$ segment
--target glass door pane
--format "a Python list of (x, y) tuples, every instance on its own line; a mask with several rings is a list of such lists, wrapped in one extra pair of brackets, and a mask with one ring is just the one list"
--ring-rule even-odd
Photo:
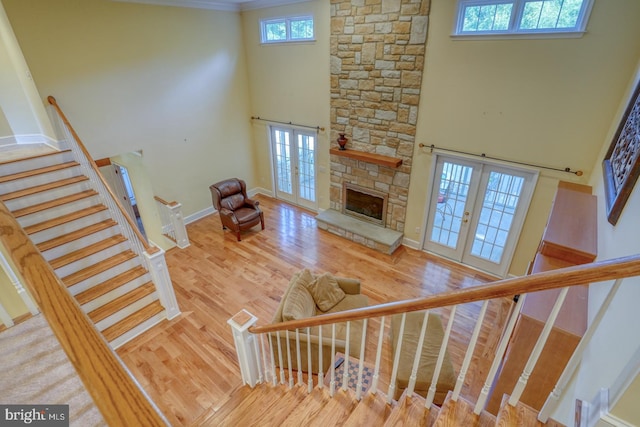
[(315, 135), (299, 133), (297, 135), (298, 146), (297, 161), (298, 185), (298, 192), (299, 204), (314, 209), (316, 208), (315, 168)]
[(291, 135), (289, 131), (284, 129), (272, 128), (272, 132), (271, 139), (272, 139), (275, 179), (275, 183), (276, 197), (289, 201), (293, 200), (292, 162)]

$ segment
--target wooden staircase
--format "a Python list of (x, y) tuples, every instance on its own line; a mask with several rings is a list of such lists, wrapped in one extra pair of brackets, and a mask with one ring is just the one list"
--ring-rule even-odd
[(425, 399), (417, 394), (409, 398), (404, 392), (398, 402), (387, 403), (386, 395), (379, 391), (375, 394), (368, 393), (358, 402), (353, 391), (338, 389), (331, 398), (327, 387), (316, 387), (308, 394), (307, 384), (294, 386), (291, 390), (285, 385), (258, 384), (254, 389), (244, 386), (235, 390), (225, 402), (217, 410), (213, 409), (201, 416), (193, 425), (202, 426), (301, 426), (383, 426), (388, 427), (409, 426), (432, 427), (534, 427), (543, 426), (560, 427), (564, 425), (552, 420), (542, 423), (537, 420), (537, 411), (520, 402), (514, 407), (509, 405), (505, 396), (497, 417), (485, 411), (478, 415), (473, 413), (474, 405), (461, 397), (454, 401), (450, 391), (441, 408), (435, 405), (425, 409)]
[(142, 259), (132, 251), (131, 244), (123, 234), (119, 224), (111, 216), (109, 210), (102, 202), (102, 197), (91, 185), (90, 180), (83, 174), (79, 163), (74, 160), (72, 152), (68, 150), (0, 162), (0, 199), (12, 213), (84, 311), (107, 340), (115, 348), (165, 318), (165, 311), (159, 300), (158, 293)]

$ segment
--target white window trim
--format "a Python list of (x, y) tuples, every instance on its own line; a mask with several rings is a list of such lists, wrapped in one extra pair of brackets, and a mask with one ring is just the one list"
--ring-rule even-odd
[[(584, 0), (583, 8), (578, 18), (576, 27), (565, 29), (531, 29), (521, 30), (516, 27), (521, 19), (524, 8), (525, 0), (457, 0), (456, 11), (454, 19), (453, 31), (451, 37), (458, 40), (490, 39), (533, 39), (556, 38), (580, 38), (586, 33), (586, 29), (595, 0)], [(471, 5), (480, 5), (495, 4), (498, 3), (513, 3), (513, 10), (508, 30), (500, 31), (491, 31), (463, 32), (461, 30), (464, 19), (464, 6)]]
[[(294, 16), (290, 16), (274, 17), (260, 20), (260, 30), (261, 44), (266, 45), (285, 43), (302, 43), (315, 42), (316, 29), (314, 15), (296, 15)], [(291, 39), (290, 33), (291, 31), (291, 21), (304, 20), (309, 18), (313, 23), (313, 33), (312, 38), (298, 39)], [(285, 21), (286, 33), (286, 40), (266, 40), (266, 35), (265, 24), (278, 22)]]

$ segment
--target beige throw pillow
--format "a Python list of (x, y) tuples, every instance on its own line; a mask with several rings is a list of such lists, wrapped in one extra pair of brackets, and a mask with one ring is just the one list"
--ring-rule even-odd
[(341, 289), (336, 280), (330, 273), (325, 273), (317, 277), (315, 281), (311, 283), (309, 290), (313, 299), (320, 310), (325, 312), (329, 310), (345, 298), (345, 292)]
[(284, 302), (282, 314), (283, 321), (287, 321), (313, 317), (315, 314), (315, 303), (313, 298), (306, 286), (305, 286), (300, 282), (296, 282), (288, 294), (285, 302)]

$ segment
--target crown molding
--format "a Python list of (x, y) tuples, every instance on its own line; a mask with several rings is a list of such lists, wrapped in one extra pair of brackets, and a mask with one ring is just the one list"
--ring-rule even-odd
[(235, 12), (279, 6), (310, 1), (311, 0), (254, 0), (244, 1), (224, 0), (220, 1), (212, 0), (111, 0), (117, 2), (136, 3), (153, 5), (192, 8)]

